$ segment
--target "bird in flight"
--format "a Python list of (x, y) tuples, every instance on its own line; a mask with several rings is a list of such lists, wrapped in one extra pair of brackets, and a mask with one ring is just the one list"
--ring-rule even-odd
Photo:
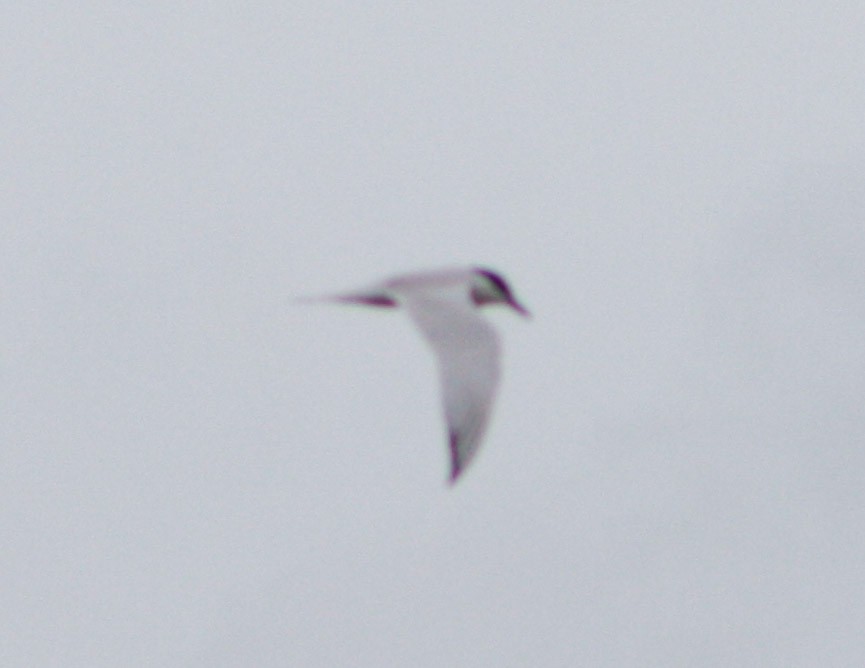
[(497, 273), (485, 268), (460, 268), (412, 274), (394, 277), (359, 291), (322, 298), (327, 301), (385, 308), (402, 308), (407, 311), (436, 356), (440, 378), (444, 413), (448, 429), (448, 443), (450, 455), (450, 482), (454, 483), (469, 464), (477, 452), (489, 419), (500, 376), (500, 346), (495, 330), (479, 312), (480, 307), (489, 304), (505, 304), (527, 318), (530, 313), (517, 300), (506, 281)]

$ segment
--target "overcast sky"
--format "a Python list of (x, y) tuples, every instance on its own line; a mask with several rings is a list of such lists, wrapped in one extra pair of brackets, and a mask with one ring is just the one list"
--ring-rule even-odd
[[(4, 3), (0, 17), (0, 663), (10, 667), (558, 666), (862, 666), (865, 662), (865, 9), (861, 2), (334, 3), (282, 2)], [(402, 314), (292, 303), (293, 297), (355, 287), (399, 272), (469, 263), (498, 268), (534, 314), (532, 322), (491, 310), (506, 349), (502, 390), (483, 449), (452, 489), (433, 358)]]

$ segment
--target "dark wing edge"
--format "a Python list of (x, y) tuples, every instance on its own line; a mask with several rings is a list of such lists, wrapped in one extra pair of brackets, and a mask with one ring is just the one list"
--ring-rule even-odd
[(477, 414), (469, 424), (465, 425), (463, 430), (458, 430), (450, 426), (448, 430), (449, 436), (449, 449), (451, 461), (449, 484), (454, 485), (463, 472), (467, 469), (479, 450), (488, 421), (489, 414)]
[(462, 463), (460, 459), (459, 446), (459, 434), (453, 430), (449, 430), (449, 448), (451, 459), (451, 467), (449, 481), (448, 481), (450, 485), (454, 485), (463, 469)]

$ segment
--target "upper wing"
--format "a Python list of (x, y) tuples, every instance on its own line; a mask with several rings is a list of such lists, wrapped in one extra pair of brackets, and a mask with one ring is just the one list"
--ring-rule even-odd
[(404, 300), (405, 307), (436, 354), (441, 381), (445, 416), (448, 424), (451, 461), (451, 482), (455, 481), (476, 453), (488, 422), (499, 379), (499, 341), (494, 329), (474, 310), (468, 300), (451, 300), (417, 293)]

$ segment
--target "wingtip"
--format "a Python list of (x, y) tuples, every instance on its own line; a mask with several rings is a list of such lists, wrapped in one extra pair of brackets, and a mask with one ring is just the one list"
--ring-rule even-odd
[(461, 471), (454, 467), (451, 471), (447, 481), (448, 486), (451, 487), (455, 486), (460, 476)]
[(459, 477), (462, 470), (459, 458), (458, 444), (459, 436), (455, 431), (451, 430), (449, 434), (449, 448), (451, 459), (451, 468), (448, 481), (448, 485), (453, 487)]

